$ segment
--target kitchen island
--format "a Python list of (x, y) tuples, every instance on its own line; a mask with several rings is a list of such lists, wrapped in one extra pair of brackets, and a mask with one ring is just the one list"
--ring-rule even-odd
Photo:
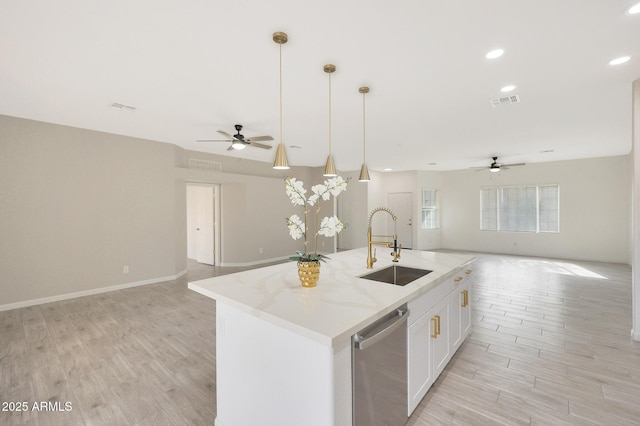
[[(430, 274), (401, 287), (358, 277), (372, 271), (366, 268), (367, 249), (356, 249), (330, 255), (331, 259), (322, 265), (317, 287), (305, 288), (300, 285), (295, 263), (286, 263), (189, 283), (189, 288), (216, 300), (216, 347), (217, 409), (216, 426), (271, 425), (350, 425), (352, 416), (351, 373), (351, 336), (394, 309), (433, 291), (473, 261), (473, 256), (419, 251), (403, 251), (399, 265), (431, 270)], [(381, 249), (374, 271), (392, 265), (391, 256)]]

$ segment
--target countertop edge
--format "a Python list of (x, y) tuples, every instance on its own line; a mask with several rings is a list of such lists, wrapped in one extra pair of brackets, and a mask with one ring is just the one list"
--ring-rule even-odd
[(267, 312), (240, 301), (204, 287), (205, 283), (198, 285), (199, 281), (189, 282), (187, 288), (221, 303), (285, 329), (292, 333), (302, 336), (328, 347), (338, 347), (350, 342), (351, 336), (391, 311), (431, 291), (449, 279), (461, 270), (467, 267), (475, 261), (475, 256), (466, 254), (466, 261), (450, 267), (448, 271), (426, 282), (416, 282), (415, 288), (405, 287), (397, 287), (404, 290), (405, 294), (391, 300), (386, 304), (382, 304), (373, 311), (367, 317), (348, 324), (338, 330), (333, 334), (326, 334), (272, 313)]
[(206, 297), (216, 300), (216, 303), (220, 303), (225, 304), (247, 314), (253, 315), (257, 318), (264, 319), (271, 323), (279, 326), (293, 333), (304, 336), (319, 343), (329, 347), (333, 347), (336, 340), (342, 340), (335, 337), (332, 338), (309, 329), (293, 322), (289, 321), (283, 319), (265, 312), (257, 310), (235, 300), (210, 291), (197, 285), (196, 282), (188, 282), (188, 289), (192, 290)]

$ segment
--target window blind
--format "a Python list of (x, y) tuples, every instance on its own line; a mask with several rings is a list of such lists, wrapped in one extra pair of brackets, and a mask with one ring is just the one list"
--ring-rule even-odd
[(480, 194), (481, 198), (480, 210), (481, 216), (480, 230), (531, 232), (559, 232), (559, 185), (528, 185), (520, 186), (481, 188)]

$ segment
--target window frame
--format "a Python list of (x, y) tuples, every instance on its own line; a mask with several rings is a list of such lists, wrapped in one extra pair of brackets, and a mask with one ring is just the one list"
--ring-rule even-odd
[[(439, 229), (440, 225), (438, 203), (438, 194), (439, 190), (435, 188), (421, 188), (420, 193), (420, 207), (421, 205), (420, 214), (420, 229), (429, 230)], [(432, 212), (433, 218), (432, 222), (434, 225), (430, 227), (425, 227), (425, 212)], [(425, 206), (425, 191), (432, 192), (434, 200), (432, 204)]]
[[(524, 233), (547, 234), (560, 234), (560, 214), (561, 210), (560, 201), (560, 184), (556, 183), (546, 183), (544, 184), (530, 184), (512, 185), (484, 186), (480, 187), (479, 200), (480, 206), (479, 210), (480, 214), (479, 225), (481, 231), (494, 232), (507, 232)], [(536, 230), (522, 230), (500, 229), (500, 201), (502, 197), (501, 190), (512, 188), (522, 189), (535, 187), (536, 193), (536, 212), (535, 214)], [(540, 218), (541, 188), (555, 188), (557, 193), (557, 230), (540, 230)], [(483, 228), (484, 224), (484, 212), (485, 208), (483, 205), (484, 192), (482, 192), (488, 190), (495, 190), (495, 229)]]

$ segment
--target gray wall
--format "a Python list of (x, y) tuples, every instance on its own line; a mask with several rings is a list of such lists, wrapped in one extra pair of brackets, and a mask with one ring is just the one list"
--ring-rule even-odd
[[(295, 167), (288, 171), (273, 171), (269, 164), (188, 151), (168, 144), (9, 117), (0, 115), (0, 277), (0, 310), (35, 301), (44, 301), (175, 278), (186, 271), (186, 182), (221, 183), (222, 193), (222, 264), (254, 264), (288, 256), (303, 247), (300, 241), (293, 241), (288, 235), (284, 218), (300, 210), (290, 203), (284, 192), (284, 176), (291, 175), (303, 180), (307, 189), (322, 181), (322, 168)], [(424, 187), (440, 189), (441, 229), (433, 231), (414, 230), (414, 247), (421, 249), (444, 248), (631, 263), (631, 156), (616, 157), (533, 164), (496, 175), (470, 171), (381, 173), (371, 172), (372, 181), (367, 184), (357, 182), (355, 171), (342, 174), (353, 178), (341, 199), (339, 216), (350, 225), (342, 235), (341, 248), (361, 247), (366, 243), (366, 219), (372, 208), (385, 205), (388, 192), (412, 192), (414, 196), (414, 223), (419, 224), (419, 189)], [(561, 185), (561, 234), (550, 235), (479, 232), (479, 189), (482, 185), (557, 183)], [(222, 162), (223, 173), (187, 168), (190, 157)], [(333, 252), (333, 241), (320, 239), (322, 253)], [(332, 214), (333, 203), (324, 203), (320, 217)], [(129, 273), (123, 273), (123, 266), (129, 266)]]
[[(5, 116), (0, 116), (0, 236), (0, 277), (0, 310), (41, 302), (175, 278), (187, 271), (186, 182), (220, 183), (223, 192), (222, 211), (222, 264), (248, 265), (287, 257), (303, 247), (299, 241), (293, 241), (288, 235), (285, 218), (297, 211), (285, 195), (284, 176), (291, 175), (313, 184), (315, 178), (313, 169), (297, 166), (286, 172), (275, 172), (269, 164), (187, 151), (173, 145)], [(205, 171), (187, 168), (190, 157), (221, 162), (224, 170), (240, 171), (244, 174)], [(129, 273), (122, 272), (124, 265), (129, 267)]]
[(366, 234), (367, 230), (368, 203), (368, 190), (370, 183), (358, 182), (359, 171), (343, 172), (341, 175), (345, 178), (350, 178), (346, 191), (339, 195), (338, 202), (338, 217), (348, 226), (339, 235), (338, 242), (338, 248), (343, 249), (351, 249), (366, 246), (367, 242)]
[[(0, 236), (0, 277), (0, 306), (13, 303), (56, 296), (63, 294), (92, 291), (100, 288), (172, 276), (180, 273), (185, 264), (177, 265), (175, 229), (184, 218), (176, 214), (177, 184), (174, 178), (175, 146), (167, 144), (8, 117), (0, 115)], [(129, 266), (129, 273), (123, 273), (123, 266)]]
[[(631, 166), (630, 155), (601, 158), (531, 164), (495, 174), (470, 170), (446, 172), (442, 195), (442, 248), (587, 260), (602, 261), (630, 264), (631, 210)], [(540, 184), (560, 184), (560, 233), (554, 234), (549, 233), (503, 232), (479, 231), (479, 187), (486, 186)]]
[[(253, 265), (286, 258), (304, 249), (303, 239), (293, 240), (289, 235), (285, 219), (296, 213), (302, 218), (304, 214), (304, 209), (291, 203), (285, 192), (285, 177), (290, 176), (303, 181), (308, 196), (312, 194), (311, 187), (324, 181), (321, 168), (294, 167), (286, 171), (274, 171), (269, 164), (256, 162), (255, 167), (246, 167), (251, 161), (243, 159), (241, 171), (250, 170), (254, 175), (219, 172), (210, 172), (179, 167), (175, 170), (180, 181), (192, 183), (215, 183), (221, 185), (221, 265), (226, 266)], [(218, 161), (219, 156), (197, 152), (184, 151), (181, 164), (188, 164), (189, 158), (213, 161)], [(333, 253), (333, 239), (319, 237), (318, 251), (324, 253)], [(322, 202), (319, 218), (333, 214), (333, 197), (330, 202)], [(308, 220), (310, 226), (315, 230), (315, 206)], [(182, 236), (182, 228), (178, 229), (178, 239), (186, 241), (186, 228)], [(309, 235), (309, 250), (313, 250), (313, 235)], [(182, 210), (187, 201), (177, 207)]]
[[(552, 257), (571, 259), (602, 261), (631, 264), (631, 193), (632, 157), (628, 155), (601, 158), (531, 164), (495, 174), (485, 171), (465, 170), (441, 172), (422, 171), (406, 172), (372, 173), (372, 181), (368, 183), (367, 214), (375, 207), (386, 206), (388, 192), (411, 192), (413, 196), (414, 223), (413, 238), (414, 247), (421, 250), (446, 249)], [(518, 232), (502, 232), (480, 231), (479, 193), (480, 187), (487, 186), (556, 183), (560, 185), (560, 209), (561, 213), (560, 234), (541, 234)], [(440, 230), (420, 230), (420, 188), (433, 188), (439, 190)], [(351, 203), (346, 208), (356, 209), (363, 203), (362, 196), (345, 197), (345, 202)], [(366, 236), (366, 218), (356, 232)], [(376, 230), (384, 230), (384, 224), (378, 224)]]

